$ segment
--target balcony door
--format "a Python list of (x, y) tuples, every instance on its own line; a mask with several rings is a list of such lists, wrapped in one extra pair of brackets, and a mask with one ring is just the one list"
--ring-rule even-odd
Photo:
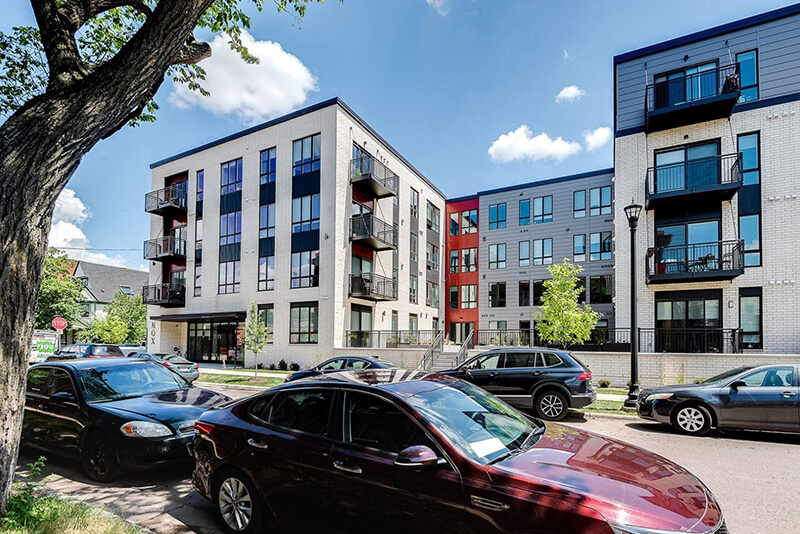
[(656, 262), (658, 274), (673, 274), (689, 272), (696, 272), (720, 269), (720, 222), (717, 218), (713, 220), (701, 221), (682, 224), (659, 226), (656, 232), (657, 254)]
[(656, 312), (655, 351), (660, 352), (685, 352), (689, 353), (708, 352), (723, 352), (725, 342), (721, 328), (721, 299), (717, 297), (701, 297), (695, 298), (685, 298), (657, 301)]
[(655, 87), (655, 100), (654, 105), (655, 109), (660, 109), (706, 98), (713, 96), (717, 93), (717, 84), (716, 63), (713, 62), (664, 74), (656, 75), (654, 79)]
[(170, 236), (172, 239), (172, 244), (170, 245), (172, 248), (171, 252), (179, 255), (185, 255), (185, 247), (187, 232), (187, 227), (184, 223), (184, 225), (174, 227), (170, 229)]
[(687, 189), (691, 190), (701, 187), (720, 183), (719, 141), (698, 144), (655, 153), (656, 173), (655, 193), (661, 193)]
[(370, 336), (372, 328), (372, 322), (373, 310), (369, 307), (354, 305), (351, 307), (350, 328), (350, 347), (371, 347)]

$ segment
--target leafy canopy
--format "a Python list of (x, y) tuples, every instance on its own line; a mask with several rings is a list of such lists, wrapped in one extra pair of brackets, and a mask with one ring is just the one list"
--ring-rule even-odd
[(94, 342), (114, 344), (118, 344), (126, 342), (128, 335), (128, 327), (124, 321), (119, 317), (115, 315), (106, 315), (105, 317), (97, 319), (91, 323), (88, 328), (79, 331), (77, 336), (80, 342)]
[(49, 248), (43, 264), (42, 280), (39, 293), (35, 324), (36, 329), (52, 329), (51, 322), (55, 317), (62, 317), (68, 321), (68, 328), (73, 326), (80, 313), (82, 300), (82, 283), (70, 274), (70, 269), (74, 262), (66, 257), (66, 255), (53, 248)]
[(147, 329), (147, 309), (143, 302), (141, 294), (130, 295), (126, 294), (121, 291), (117, 291), (111, 303), (107, 306), (105, 310), (108, 316), (116, 316), (126, 324), (127, 332), (125, 343), (137, 343), (142, 344), (146, 341)]

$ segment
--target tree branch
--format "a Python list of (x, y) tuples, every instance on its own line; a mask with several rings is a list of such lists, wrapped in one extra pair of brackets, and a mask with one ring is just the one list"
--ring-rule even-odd
[(172, 64), (195, 64), (204, 59), (210, 57), (212, 53), (210, 45), (208, 43), (195, 40), (194, 37), (190, 37), (178, 52), (173, 60)]
[(153, 13), (150, 8), (143, 0), (70, 0), (59, 9), (60, 14), (69, 22), (70, 28), (73, 34), (87, 22), (98, 15), (115, 8), (124, 7), (130, 7), (146, 17)]
[(49, 68), (49, 74), (48, 89), (55, 89), (69, 85), (84, 78), (88, 71), (81, 59), (74, 36), (74, 32), (70, 31), (68, 22), (63, 18), (56, 5), (55, 0), (30, 0), (38, 25)]

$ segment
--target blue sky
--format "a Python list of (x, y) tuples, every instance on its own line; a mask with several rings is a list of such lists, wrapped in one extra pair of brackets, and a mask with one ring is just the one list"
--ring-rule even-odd
[[(329, 0), (323, 5), (310, 5), (300, 30), (290, 16), (269, 10), (253, 16), (253, 40), (280, 44), (256, 43), (263, 56), (261, 70), (247, 71), (220, 51), (213, 100), (201, 103), (174, 93), (171, 81), (164, 84), (156, 97), (161, 107), (156, 124), (124, 129), (99, 145), (83, 160), (56, 215), (60, 241), (102, 249), (136, 249), (131, 251), (97, 251), (83, 257), (141, 267), (141, 244), (148, 234), (149, 218), (143, 211), (143, 199), (150, 186), (149, 163), (239, 130), (252, 123), (338, 95), (449, 196), (461, 196), (483, 189), (613, 166), (612, 144), (604, 128), (612, 127), (613, 55), (786, 5), (780, 1), (729, 0), (724, 2), (629, 0), (547, 2), (525, 0)], [(5, 6), (0, 31), (7, 32), (14, 26), (34, 23), (29, 3), (17, 0)], [(569, 86), (566, 97), (557, 102), (556, 95)], [(257, 102), (245, 105), (262, 86)]]

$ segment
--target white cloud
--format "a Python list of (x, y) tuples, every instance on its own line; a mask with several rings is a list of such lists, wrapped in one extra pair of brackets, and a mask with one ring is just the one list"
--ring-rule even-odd
[(571, 86), (566, 86), (556, 95), (555, 100), (557, 103), (568, 102), (573, 102), (578, 100), (585, 95), (585, 91), (581, 89), (574, 85), (569, 85)]
[(524, 159), (535, 161), (549, 159), (559, 162), (581, 151), (582, 147), (578, 142), (564, 140), (561, 136), (553, 140), (548, 134), (543, 132), (535, 136), (527, 125), (522, 125), (518, 129), (499, 136), (487, 150), (493, 161), (503, 163)]
[(448, 15), (449, 7), (449, 0), (426, 0), (427, 4), (433, 8), (442, 16)]
[(570, 59), (571, 59), (571, 55), (568, 52), (566, 48), (563, 48), (563, 59), (566, 61)]
[(316, 78), (300, 59), (284, 50), (280, 44), (272, 41), (258, 41), (243, 29), (241, 39), (252, 55), (260, 59), (258, 64), (249, 64), (243, 61), (237, 52), (231, 50), (226, 35), (217, 35), (211, 43), (212, 56), (200, 64), (206, 72), (206, 79), (200, 83), (212, 94), (206, 97), (182, 84), (175, 84), (169, 99), (172, 104), (180, 108), (199, 107), (218, 115), (233, 114), (247, 124), (253, 124), (291, 111), (304, 103), (310, 92), (318, 90)]
[(58, 197), (54, 211), (49, 238), (49, 244), (54, 247), (69, 247), (65, 251), (69, 258), (122, 267), (126, 266), (125, 260), (119, 255), (112, 257), (102, 253), (91, 251), (89, 240), (82, 230), (82, 224), (91, 217), (91, 212), (83, 202), (76, 195), (74, 190), (65, 188)]
[(597, 129), (584, 132), (583, 137), (588, 151), (592, 152), (607, 144), (612, 138), (612, 131), (610, 127), (598, 127)]

